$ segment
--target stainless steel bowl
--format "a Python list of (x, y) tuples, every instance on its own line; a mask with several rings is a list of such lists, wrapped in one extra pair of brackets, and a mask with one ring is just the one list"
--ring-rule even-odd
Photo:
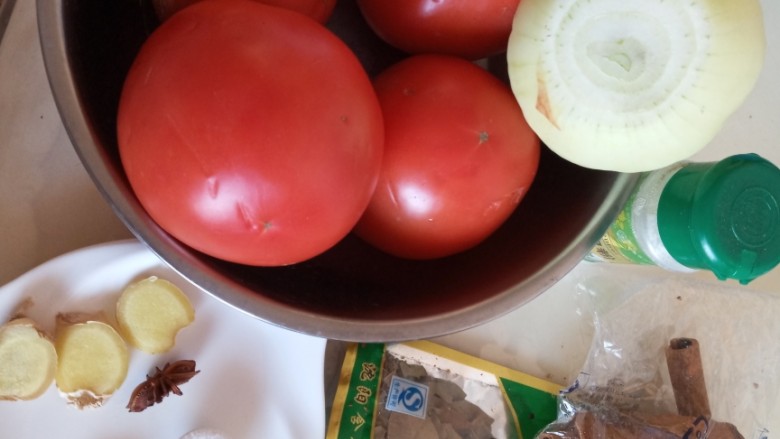
[[(196, 252), (176, 240), (155, 224), (140, 205), (129, 186), (118, 157), (115, 120), (119, 95), (125, 74), (142, 42), (157, 23), (144, 0), (37, 0), (41, 44), (52, 91), (73, 145), (98, 188), (130, 230), (179, 273), (217, 298), (260, 319), (296, 331), (334, 339), (358, 341), (391, 341), (426, 338), (452, 333), (487, 322), (521, 306), (554, 284), (579, 262), (616, 215), (636, 181), (636, 176), (588, 170), (570, 164), (545, 150), (536, 182), (517, 211), (499, 231), (478, 247), (458, 255), (434, 261), (409, 261), (385, 255), (351, 236), (321, 256), (301, 264), (275, 268), (248, 267), (224, 262)], [(341, 0), (329, 26), (351, 45), (371, 74), (402, 56), (373, 37), (360, 17), (353, 0)]]
[(2, 38), (9, 21), (14, 6), (15, 0), (0, 0), (0, 42), (2, 42)]

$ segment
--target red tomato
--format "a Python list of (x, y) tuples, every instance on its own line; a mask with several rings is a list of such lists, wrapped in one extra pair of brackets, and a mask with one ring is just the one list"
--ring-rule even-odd
[[(335, 7), (337, 0), (255, 0), (267, 4), (282, 7), (302, 13), (312, 18), (321, 23), (326, 23), (330, 17)], [(201, 0), (152, 0), (157, 15), (160, 20), (165, 20), (171, 15), (182, 8)]]
[(357, 0), (360, 8), (367, 22), (378, 35), (390, 44), (410, 53), (435, 53), (456, 55), (471, 59), (483, 58), (506, 50), (513, 19), (520, 0)]
[(377, 180), (383, 145), (382, 112), (370, 81), (355, 55), (324, 26), (293, 12), (248, 0), (205, 0), (179, 12), (164, 23), (146, 40), (126, 79), (119, 106), (118, 138), (121, 160), (135, 194), (153, 219), (172, 235), (195, 249), (222, 259), (251, 265), (280, 265), (298, 262), (323, 252), (345, 236), (356, 223), (370, 199)]
[(457, 253), (480, 243), (506, 220), (527, 192), (536, 174), (540, 153), (539, 141), (526, 122), (518, 104), (508, 86), (484, 70), (463, 59), (437, 55), (418, 55), (404, 60), (377, 76), (374, 83), (385, 118), (385, 151), (378, 186), (367, 210), (356, 229), (356, 234), (386, 252), (406, 258), (429, 259)]
[(321, 23), (326, 23), (330, 17), (336, 4), (336, 0), (258, 0), (267, 4), (287, 8), (304, 14), (312, 18)]

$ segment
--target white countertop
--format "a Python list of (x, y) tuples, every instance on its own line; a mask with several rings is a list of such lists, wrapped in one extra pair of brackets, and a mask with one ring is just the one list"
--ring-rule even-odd
[[(22, 0), (17, 2), (0, 48), (0, 286), (54, 256), (93, 244), (132, 237), (96, 190), (70, 144), (57, 112), (46, 77), (38, 40), (34, 0)], [(438, 340), (453, 347), (567, 385), (587, 354), (591, 335), (573, 300), (578, 284), (593, 268), (584, 262), (557, 285), (524, 307), (483, 326)], [(765, 68), (755, 90), (741, 109), (730, 119), (721, 133), (709, 147), (692, 159), (701, 161), (714, 161), (736, 153), (755, 152), (780, 165), (780, 82), (780, 28), (780, 1), (763, 0), (768, 46)], [(751, 288), (780, 292), (780, 268), (752, 283)]]
[(26, 271), (55, 256), (93, 244), (132, 236), (114, 214), (92, 183), (71, 145), (57, 112), (45, 73), (38, 38), (34, 0), (22, 0), (16, 2), (10, 21), (0, 46), (0, 284), (6, 283)]

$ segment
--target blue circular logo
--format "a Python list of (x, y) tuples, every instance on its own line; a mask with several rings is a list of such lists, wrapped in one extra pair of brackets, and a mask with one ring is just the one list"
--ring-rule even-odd
[(421, 391), (417, 388), (409, 387), (404, 389), (399, 396), (399, 399), (405, 408), (411, 411), (419, 411), (423, 407), (424, 399)]

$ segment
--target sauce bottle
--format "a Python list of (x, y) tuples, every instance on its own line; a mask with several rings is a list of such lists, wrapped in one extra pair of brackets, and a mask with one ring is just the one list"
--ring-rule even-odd
[(745, 285), (780, 264), (780, 169), (756, 154), (742, 154), (729, 157), (718, 162), (706, 163), (683, 162), (644, 174), (618, 217), (585, 259), (591, 261), (643, 264), (651, 264), (674, 272), (690, 272), (698, 270), (710, 270), (719, 280), (734, 279)]

